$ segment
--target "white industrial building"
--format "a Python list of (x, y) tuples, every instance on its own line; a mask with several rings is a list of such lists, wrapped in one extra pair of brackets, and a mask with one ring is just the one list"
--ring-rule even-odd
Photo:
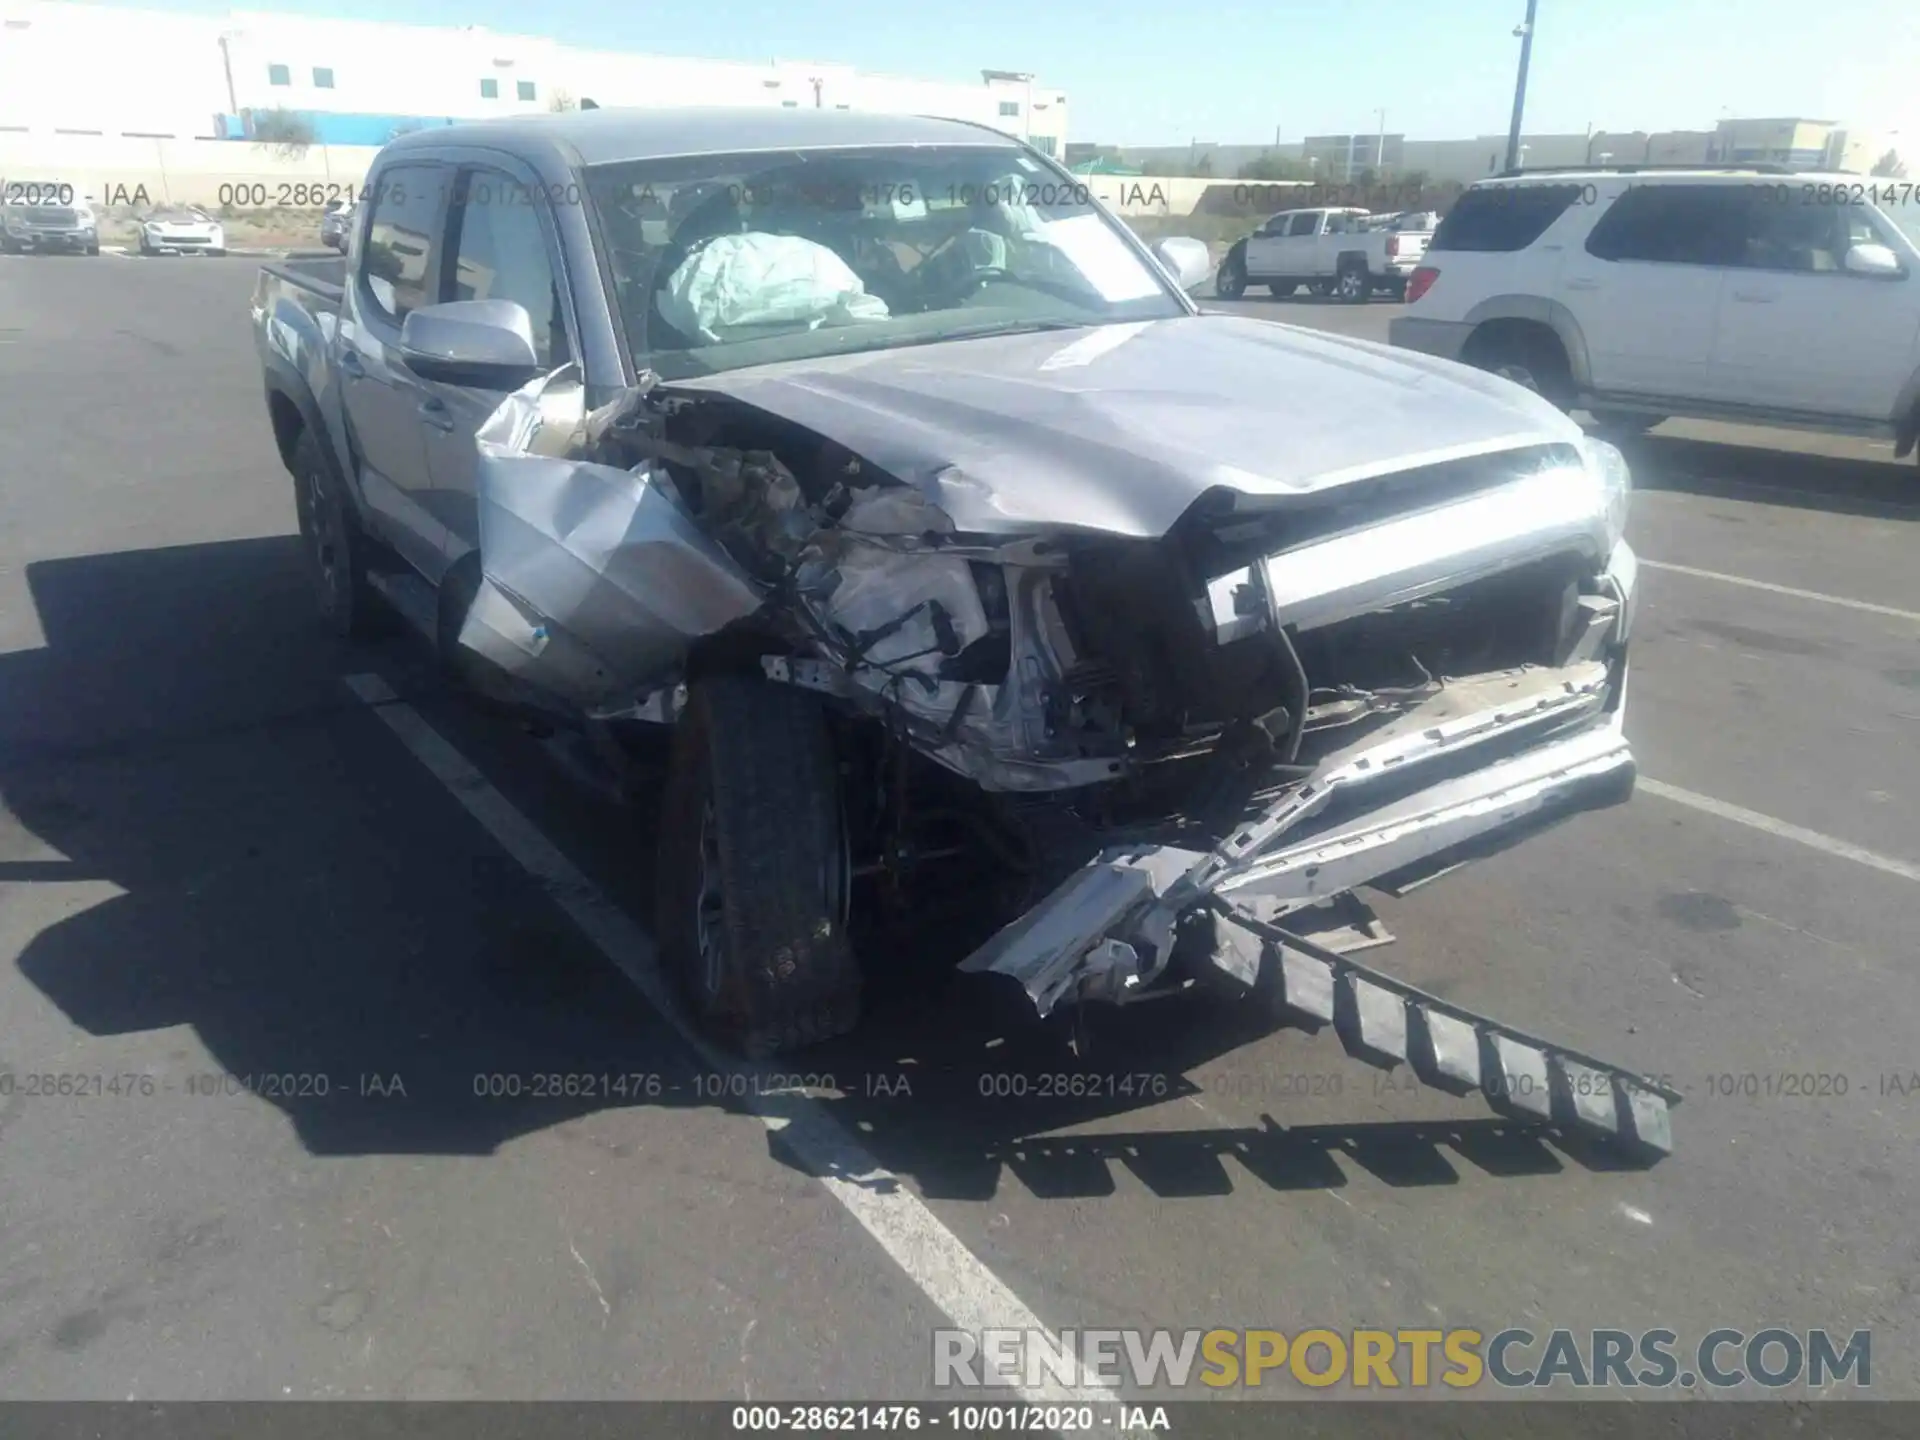
[(938, 81), (865, 74), (847, 65), (780, 60), (746, 63), (589, 50), (534, 36), (237, 11), (221, 16), (180, 14), (46, 0), (0, 0), (0, 133), (177, 139), (249, 137), (263, 114), (299, 114), (322, 145), (381, 144), (402, 129), (543, 110), (589, 98), (603, 106), (757, 105), (933, 114), (983, 123), (1028, 140), (1045, 153), (1065, 153), (1067, 97), (1021, 72), (985, 71), (977, 81)]

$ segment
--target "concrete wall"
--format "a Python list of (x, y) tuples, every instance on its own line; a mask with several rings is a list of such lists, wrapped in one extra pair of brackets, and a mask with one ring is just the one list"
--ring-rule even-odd
[(62, 181), (104, 206), (138, 204), (139, 191), (152, 203), (171, 202), (216, 206), (235, 197), (234, 186), (249, 187), (245, 199), (255, 199), (254, 186), (266, 197), (266, 208), (289, 207), (319, 213), (330, 188), (317, 195), (295, 191), (295, 186), (360, 186), (378, 148), (312, 146), (301, 159), (281, 159), (270, 147), (246, 142), (130, 139), (120, 137), (40, 136), (0, 133), (0, 179)]

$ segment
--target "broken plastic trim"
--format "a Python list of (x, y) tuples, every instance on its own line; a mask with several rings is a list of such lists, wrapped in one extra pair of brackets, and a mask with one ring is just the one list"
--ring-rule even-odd
[(1236, 911), (1226, 920), (1255, 936), (1261, 944), (1263, 981), (1282, 1010), (1315, 1027), (1332, 1024), (1347, 1054), (1382, 1069), (1408, 1063), (1420, 1081), (1458, 1096), (1478, 1092), (1496, 1111), (1521, 1118), (1557, 1124), (1658, 1157), (1672, 1152), (1670, 1110), (1682, 1102), (1680, 1093), (1642, 1074), (1506, 1025), (1359, 963), (1288, 930)]

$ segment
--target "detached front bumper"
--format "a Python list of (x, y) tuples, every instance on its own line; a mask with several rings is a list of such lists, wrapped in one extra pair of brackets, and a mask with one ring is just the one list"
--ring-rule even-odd
[[(1156, 978), (1166, 964), (1173, 929), (1184, 913), (1203, 904), (1273, 920), (1376, 880), (1427, 863), (1543, 816), (1618, 803), (1631, 793), (1635, 763), (1623, 732), (1625, 661), (1594, 659), (1556, 670), (1526, 669), (1449, 683), (1439, 694), (1324, 763), (1209, 853), (1163, 844), (1106, 850), (962, 963), (963, 971), (1001, 974), (1018, 980), (1042, 1016), (1064, 1003), (1125, 1000)], [(1217, 962), (1234, 971), (1235, 960), (1223, 951)]]
[(1624, 733), (1628, 636), (1634, 615), (1636, 560), (1622, 541), (1604, 573), (1605, 598), (1587, 605), (1563, 662), (1453, 679), (1428, 699), (1324, 760), (1207, 852), (1160, 844), (1105, 850), (963, 962), (962, 970), (1014, 978), (1042, 1017), (1062, 1005), (1146, 998), (1171, 961), (1175, 932), (1202, 915), (1214, 919), (1211, 964), (1308, 1025), (1334, 1024), (1350, 1053), (1381, 1066), (1410, 1062), (1423, 1079), (1459, 1094), (1479, 1089), (1498, 1110), (1563, 1123), (1660, 1154), (1671, 1148), (1667, 1112), (1678, 1096), (1642, 1077), (1523, 1034), (1320, 948), (1286, 917), (1372, 882), (1439, 868), (1522, 836), (1545, 820), (1623, 802), (1632, 793), (1636, 765)]

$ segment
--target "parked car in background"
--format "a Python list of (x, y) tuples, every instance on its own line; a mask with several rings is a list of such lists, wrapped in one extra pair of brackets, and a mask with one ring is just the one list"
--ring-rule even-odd
[(0, 249), (7, 253), (34, 251), (99, 255), (98, 219), (90, 201), (81, 189), (67, 181), (0, 180)]
[(193, 253), (221, 255), (227, 252), (223, 225), (199, 208), (186, 205), (164, 205), (152, 209), (139, 218), (138, 249), (142, 255), (185, 254)]
[(320, 241), (323, 246), (345, 253), (355, 212), (354, 201), (341, 199), (336, 199), (327, 202), (320, 224)]
[(1375, 223), (1378, 218), (1361, 208), (1344, 207), (1284, 211), (1271, 217), (1253, 234), (1236, 243), (1223, 259), (1216, 276), (1216, 295), (1226, 299), (1239, 298), (1250, 284), (1266, 284), (1275, 296), (1291, 295), (1303, 283), (1316, 295), (1335, 295), (1348, 303), (1362, 303), (1381, 291), (1402, 294), (1427, 245), (1425, 233)]
[(1481, 366), (1622, 431), (1642, 431), (1673, 415), (1889, 437), (1902, 457), (1914, 449), (1920, 426), (1920, 250), (1911, 227), (1915, 184), (1835, 174), (1779, 174), (1731, 168), (1678, 171), (1599, 170), (1524, 174), (1478, 182), (1461, 197), (1437, 231), (1409, 292), (1410, 309), (1390, 325), (1391, 344)]

